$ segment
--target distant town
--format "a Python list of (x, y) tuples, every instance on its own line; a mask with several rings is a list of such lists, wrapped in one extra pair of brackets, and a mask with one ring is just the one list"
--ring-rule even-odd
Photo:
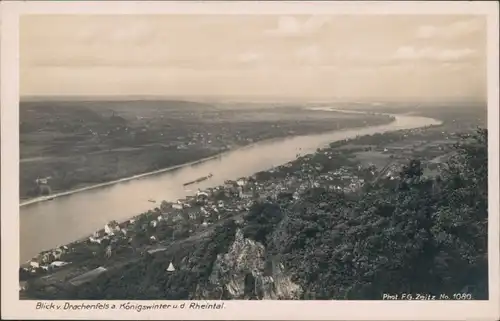
[[(197, 191), (195, 195), (173, 202), (150, 200), (158, 205), (153, 209), (124, 222), (112, 221), (85, 239), (41, 253), (20, 268), (21, 297), (40, 298), (59, 297), (70, 288), (79, 287), (97, 278), (104, 273), (117, 270), (149, 255), (157, 255), (164, 252), (173, 258), (178, 247), (210, 235), (217, 226), (221, 226), (231, 219), (242, 225), (244, 217), (256, 202), (300, 202), (309, 189), (318, 188), (349, 195), (360, 193), (366, 183), (372, 184), (379, 180), (397, 181), (403, 167), (410, 159), (420, 159), (424, 176), (434, 177), (446, 162), (455, 152), (453, 147), (462, 136), (475, 127), (476, 120), (466, 123), (456, 119), (445, 118), (443, 125), (364, 136), (331, 143), (329, 147), (317, 150), (315, 154), (303, 155), (297, 152), (297, 159), (251, 176), (226, 181), (224, 185)], [(168, 273), (180, 269), (179, 260), (171, 259), (164, 268)], [(50, 177), (36, 179), (43, 185)]]

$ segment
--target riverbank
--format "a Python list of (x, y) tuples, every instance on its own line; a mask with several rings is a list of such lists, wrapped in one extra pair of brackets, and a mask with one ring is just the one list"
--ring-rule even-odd
[[(113, 235), (106, 236), (102, 230), (95, 236), (95, 240), (88, 239), (84, 242), (69, 246), (69, 251), (60, 258), (77, 264), (70, 273), (66, 270), (56, 270), (54, 275), (38, 284), (39, 288), (34, 292), (41, 298), (69, 298), (65, 295), (86, 295), (70, 286), (71, 280), (99, 266), (107, 268), (106, 273), (100, 276), (96, 275), (97, 282), (103, 278), (111, 278), (115, 287), (122, 286), (119, 277), (125, 277), (129, 285), (138, 281), (125, 271), (135, 270), (135, 266), (147, 266), (164, 270), (171, 261), (180, 272), (190, 274), (190, 263), (199, 266), (209, 266), (206, 261), (213, 258), (197, 257), (196, 249), (204, 246), (205, 242), (218, 244), (221, 240), (215, 240), (214, 228), (232, 219), (236, 219), (253, 208), (252, 203), (264, 200), (281, 203), (287, 206), (308, 196), (307, 190), (318, 188), (328, 189), (331, 196), (337, 193), (356, 194), (365, 183), (384, 175), (389, 178), (396, 178), (407, 157), (416, 157), (424, 160), (433, 159), (436, 153), (447, 153), (453, 144), (455, 138), (437, 128), (425, 128), (399, 131), (338, 141), (323, 149), (267, 171), (211, 188), (204, 189), (200, 197), (189, 197), (177, 203), (162, 203), (157, 209), (151, 210), (117, 227)], [(394, 163), (390, 168), (374, 171), (366, 157), (358, 159), (358, 154), (368, 151), (385, 156)], [(257, 226), (238, 225), (246, 237), (259, 242), (264, 242), (256, 231), (267, 228), (266, 224), (257, 223)], [(43, 289), (51, 287), (55, 281), (63, 290), (57, 294)], [(122, 294), (127, 299), (138, 298), (143, 294), (127, 292)], [(116, 298), (120, 292), (117, 288), (102, 290)], [(196, 242), (180, 246), (183, 242), (183, 238)], [(81, 286), (92, 292), (94, 288), (92, 284)], [(88, 262), (81, 261), (82, 253), (87, 253)], [(171, 208), (175, 204), (183, 204), (182, 209)], [(186, 256), (193, 257), (193, 260), (180, 260)], [(211, 236), (206, 240), (201, 240), (205, 236)], [(75, 253), (79, 253), (79, 259), (75, 258)], [(135, 240), (130, 243), (128, 237)], [(122, 230), (126, 231), (125, 238)], [(140, 253), (146, 254), (141, 258)], [(242, 186), (241, 192), (238, 186)]]
[(85, 187), (64, 192), (58, 193), (51, 195), (28, 200), (24, 201), (20, 203), (20, 207), (29, 205), (58, 198), (58, 197), (67, 196), (77, 193), (99, 188), (110, 186), (117, 184), (150, 176), (168, 172), (176, 170), (181, 168), (203, 163), (207, 161), (219, 158), (223, 156), (236, 150), (243, 150), (247, 148), (250, 148), (255, 145), (261, 143), (269, 143), (281, 140), (286, 139), (286, 137), (278, 137), (280, 138), (275, 138), (257, 142), (243, 146), (233, 150), (229, 150), (215, 155), (203, 158), (202, 159), (186, 163), (158, 170), (140, 174), (104, 183), (92, 185)]
[(20, 203), (20, 207), (25, 206), (32, 204), (55, 199), (59, 197), (66, 196), (81, 192), (88, 191), (94, 189), (105, 187), (120, 183), (142, 178), (145, 177), (158, 174), (175, 170), (183, 167), (190, 166), (202, 163), (209, 160), (215, 159), (222, 156), (231, 151), (227, 151), (222, 153), (195, 161), (166, 168), (155, 171), (149, 172), (128, 177), (104, 183), (89, 186), (81, 188), (55, 194), (51, 195), (28, 200)]
[[(287, 138), (305, 136), (307, 135), (298, 135), (296, 136), (280, 136), (268, 139), (258, 140), (254, 142), (245, 144), (236, 148), (227, 150), (220, 153), (189, 162), (160, 169), (117, 179), (102, 183), (96, 184), (89, 184), (86, 186), (39, 197), (24, 199), (20, 200), (20, 206), (26, 206), (37, 203), (46, 201), (50, 201), (60, 197), (71, 195), (77, 193), (99, 188), (107, 187), (112, 185), (163, 173), (176, 170), (185, 167), (200, 164), (210, 160), (216, 159), (234, 151), (247, 148), (250, 148), (260, 143), (270, 143), (287, 139)], [(388, 124), (394, 120), (390, 114), (384, 114), (380, 113), (372, 116), (387, 116), (387, 118), (368, 119), (366, 126), (350, 127), (337, 130), (338, 133), (344, 130), (350, 130), (370, 126)], [(362, 112), (327, 109), (317, 109), (324, 111), (329, 111), (337, 113), (350, 114), (366, 114)], [(320, 129), (317, 131), (313, 131), (307, 134), (309, 135), (320, 134), (326, 132)]]
[[(66, 244), (83, 237), (101, 228), (111, 220), (122, 222), (153, 207), (149, 200), (165, 200), (174, 202), (196, 193), (196, 189), (202, 189), (223, 184), (227, 180), (251, 175), (297, 158), (297, 154), (312, 153), (332, 142), (363, 135), (371, 135), (399, 129), (425, 127), (439, 122), (425, 118), (398, 115), (395, 122), (390, 124), (358, 128), (315, 135), (295, 137), (270, 143), (258, 143), (233, 151), (215, 159), (208, 160), (195, 166), (186, 166), (170, 171), (101, 188), (92, 189), (55, 199), (49, 202), (40, 202), (21, 207), (20, 218), (21, 262), (44, 250), (53, 248), (59, 244)], [(213, 177), (192, 187), (190, 191), (183, 189), (183, 183), (203, 176), (212, 173)]]
[(279, 108), (260, 108), (256, 110), (242, 110), (218, 109), (212, 106), (178, 104), (170, 102), (123, 104), (74, 102), (70, 103), (22, 105), (20, 111), (20, 202), (30, 204), (38, 200), (51, 199), (50, 195), (57, 195), (144, 174), (195, 162), (256, 142), (276, 138), (320, 133), (338, 129), (385, 123), (386, 117), (350, 115), (321, 111), (312, 112), (295, 107)]

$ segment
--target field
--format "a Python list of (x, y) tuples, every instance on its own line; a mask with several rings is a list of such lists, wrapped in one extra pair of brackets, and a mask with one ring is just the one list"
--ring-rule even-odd
[[(472, 300), (488, 299), (487, 276), (487, 131), (482, 129), (464, 136), (444, 130), (445, 125), (356, 137), (352, 140), (336, 142), (312, 155), (303, 156), (275, 170), (257, 173), (245, 186), (259, 191), (250, 204), (246, 198), (225, 196), (223, 208), (232, 209), (209, 225), (200, 224), (205, 218), (192, 219), (188, 213), (193, 207), (216, 203), (221, 194), (213, 194), (203, 201), (195, 199), (177, 222), (158, 218), (172, 215), (167, 206), (149, 211), (126, 224), (127, 232), (103, 243), (86, 242), (70, 244), (58, 259), (72, 263), (67, 270), (59, 270), (47, 276), (42, 268), (30, 272), (20, 268), (20, 280), (27, 280), (25, 293), (21, 292), (21, 299), (103, 299), (142, 300), (146, 299), (199, 300), (215, 299), (358, 300), (374, 300), (380, 298), (380, 293), (443, 293), (450, 298), (455, 293), (469, 293)], [(74, 276), (103, 265), (107, 270), (85, 284), (73, 284)], [(365, 183), (352, 190), (333, 190), (336, 173), (346, 177), (348, 184), (362, 179)], [(302, 181), (305, 171), (317, 184)], [(176, 266), (175, 272), (164, 272), (171, 262)], [(262, 282), (270, 279), (271, 287)], [(456, 156), (448, 163), (447, 158), (452, 155)], [(277, 191), (278, 184), (286, 187)], [(386, 166), (386, 161), (397, 164)], [(224, 186), (223, 190), (235, 188)]]
[(412, 104), (406, 104), (390, 103), (373, 106), (368, 105), (352, 106), (348, 107), (349, 109), (365, 111), (374, 111), (398, 114), (408, 114), (433, 118), (443, 121), (443, 129), (446, 131), (467, 131), (478, 126), (487, 127), (487, 104), (476, 102), (454, 102), (452, 103), (442, 103), (422, 104), (418, 105)]
[[(22, 102), (20, 108), (20, 199), (29, 199), (40, 195), (64, 191), (135, 175), (197, 160), (258, 141), (273, 138), (322, 132), (331, 130), (390, 122), (387, 117), (379, 116), (350, 115), (330, 112), (304, 110), (298, 106), (240, 106), (233, 108), (229, 105), (218, 105), (180, 101), (70, 101)], [(39, 178), (48, 180), (43, 189), (35, 181)]]
[(431, 104), (427, 105), (423, 104), (419, 106), (391, 103), (373, 106), (358, 106), (354, 105), (340, 106), (347, 109), (384, 112), (398, 114), (407, 114), (434, 118), (444, 122), (441, 126), (427, 129), (412, 137), (401, 139), (400, 134), (396, 133), (388, 134), (382, 145), (378, 143), (354, 146), (350, 145), (343, 146), (342, 149), (361, 148), (367, 149), (355, 153), (358, 160), (364, 165), (373, 165), (380, 168), (398, 159), (403, 160), (409, 160), (408, 154), (417, 157), (432, 165), (424, 167), (424, 174), (430, 176), (438, 173), (435, 164), (445, 161), (451, 155), (449, 151), (458, 138), (455, 134), (473, 131), (478, 127), (487, 128), (487, 107), (479, 103)]

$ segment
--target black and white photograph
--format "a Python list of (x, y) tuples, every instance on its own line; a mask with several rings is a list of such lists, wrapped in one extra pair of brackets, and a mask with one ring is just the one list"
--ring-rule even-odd
[[(498, 140), (488, 131), (498, 131), (498, 100), (491, 100), (491, 71), (498, 80), (498, 57), (489, 57), (489, 15), (465, 11), (360, 13), (330, 10), (225, 12), (201, 12), (89, 12), (19, 14), (15, 34), (18, 47), (17, 106), (2, 101), (2, 253), (5, 247), (4, 228), (14, 234), (16, 274), (8, 277), (16, 283), (19, 304), (31, 302), (30, 311), (48, 310), (59, 301), (63, 310), (83, 314), (80, 301), (95, 309), (116, 302), (115, 311), (147, 313), (166, 300), (172, 309), (224, 311), (235, 301), (385, 301), (482, 301), (498, 300), (498, 281), (491, 283), (491, 274), (498, 276), (498, 252), (492, 264), (491, 246), (498, 251), (498, 235), (490, 245), (491, 222), (498, 225)], [(9, 199), (20, 212), (4, 212), (4, 188), (18, 199)], [(8, 58), (2, 57), (2, 96), (7, 91), (5, 66)], [(12, 159), (5, 144), (15, 138), (18, 149)], [(16, 215), (18, 225), (6, 225), (4, 217)], [(496, 181), (490, 177), (494, 160)], [(5, 175), (16, 175), (8, 185)], [(487, 64), (496, 59), (496, 71)]]

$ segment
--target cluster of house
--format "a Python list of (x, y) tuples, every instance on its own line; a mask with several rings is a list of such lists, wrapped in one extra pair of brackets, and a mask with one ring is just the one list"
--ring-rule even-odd
[[(277, 198), (280, 193), (292, 193), (294, 199), (298, 199), (303, 192), (310, 188), (317, 187), (324, 187), (329, 189), (347, 192), (351, 192), (360, 188), (364, 183), (364, 179), (355, 174), (355, 169), (349, 167), (343, 166), (335, 170), (324, 173), (319, 173), (323, 168), (322, 164), (312, 162), (312, 157), (308, 155), (302, 158), (301, 163), (293, 172), (287, 174), (285, 178), (274, 179), (264, 182), (257, 182), (253, 184), (254, 188), (259, 192), (259, 196), (263, 192), (265, 197)], [(287, 163), (271, 171), (278, 171), (282, 168), (290, 168), (296, 165), (292, 163)], [(322, 151), (330, 160), (332, 154), (326, 151)]]
[[(105, 224), (104, 228), (95, 232), (84, 241), (94, 244), (102, 245), (106, 247), (106, 255), (111, 256), (117, 241), (121, 239), (128, 239), (130, 242), (138, 228), (137, 224), (141, 224), (138, 229), (145, 230), (150, 228), (153, 230), (163, 221), (170, 220), (173, 225), (182, 220), (187, 219), (194, 222), (198, 222), (201, 227), (209, 226), (222, 217), (222, 213), (229, 215), (247, 209), (251, 206), (250, 193), (244, 188), (247, 184), (247, 180), (243, 178), (236, 181), (228, 181), (222, 186), (208, 189), (204, 191), (199, 190), (194, 196), (189, 196), (174, 203), (162, 202), (161, 206), (154, 211), (150, 211), (153, 215), (146, 221), (134, 218), (120, 224), (115, 221)], [(69, 264), (58, 260), (62, 254), (71, 250), (71, 245), (58, 248), (51, 251), (42, 253), (30, 261), (25, 270), (35, 273), (41, 269), (48, 271), (52, 267), (58, 267)], [(223, 200), (215, 200), (214, 195), (219, 192), (225, 193), (227, 197)], [(157, 241), (157, 237), (153, 232), (149, 239), (153, 242)], [(195, 226), (189, 231), (192, 232)]]
[(61, 246), (49, 251), (43, 252), (36, 257), (31, 260), (26, 264), (21, 267), (22, 271), (34, 274), (40, 271), (49, 271), (71, 264), (71, 262), (60, 261), (61, 256), (69, 250), (68, 246)]
[(177, 149), (181, 150), (188, 149), (195, 147), (197, 148), (209, 146), (214, 147), (219, 147), (219, 149), (226, 150), (232, 148), (232, 144), (235, 142), (241, 142), (252, 143), (254, 139), (241, 137), (239, 132), (233, 133), (228, 132), (224, 131), (224, 132), (217, 134), (213, 134), (209, 132), (203, 133), (194, 132), (187, 137), (177, 137), (177, 141), (173, 143)]
[(318, 178), (318, 182), (320, 186), (325, 186), (331, 190), (335, 190), (342, 191), (347, 193), (352, 192), (359, 190), (364, 183), (364, 179), (355, 174), (352, 170), (345, 167), (342, 167), (334, 171), (319, 175)]
[[(322, 186), (332, 189), (348, 192), (357, 190), (363, 185), (364, 181), (356, 175), (352, 168), (342, 167), (334, 171), (320, 174), (316, 173), (323, 165), (311, 162), (311, 156), (306, 156), (301, 161), (300, 166), (284, 178), (265, 180), (258, 180), (256, 175), (248, 178), (242, 178), (235, 180), (229, 180), (220, 186), (197, 191), (195, 195), (189, 196), (174, 203), (163, 201), (160, 206), (153, 211), (149, 211), (148, 215), (134, 218), (120, 224), (115, 221), (106, 224), (103, 229), (88, 237), (85, 241), (106, 247), (106, 255), (111, 257), (118, 240), (128, 239), (129, 244), (137, 230), (149, 231), (148, 236), (153, 244), (160, 238), (155, 233), (156, 227), (163, 221), (174, 226), (184, 220), (189, 220), (192, 226), (189, 232), (193, 232), (194, 228), (206, 227), (223, 218), (248, 210), (255, 200), (268, 198), (277, 199), (281, 193), (291, 193), (294, 199), (299, 199), (301, 194), (309, 188)], [(33, 271), (40, 268), (47, 270), (69, 264), (59, 260), (61, 254), (72, 250), (66, 246), (41, 254), (29, 263)], [(276, 171), (298, 164), (289, 163), (269, 171)]]

